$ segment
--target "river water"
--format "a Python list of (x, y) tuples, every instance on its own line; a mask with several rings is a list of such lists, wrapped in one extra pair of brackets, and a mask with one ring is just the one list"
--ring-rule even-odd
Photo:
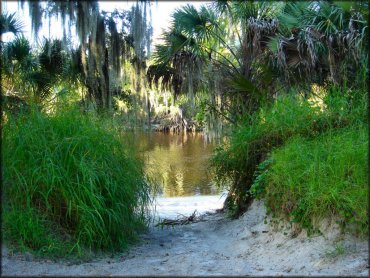
[(185, 133), (177, 134), (153, 132), (143, 132), (134, 134), (135, 142), (144, 158), (146, 171), (154, 180), (156, 184), (156, 210), (160, 217), (172, 217), (178, 214), (190, 215), (195, 210), (200, 213), (221, 208), (226, 195), (222, 189), (218, 188), (213, 180), (212, 174), (209, 170), (209, 159), (213, 150), (217, 144), (215, 141), (209, 141), (200, 133)]

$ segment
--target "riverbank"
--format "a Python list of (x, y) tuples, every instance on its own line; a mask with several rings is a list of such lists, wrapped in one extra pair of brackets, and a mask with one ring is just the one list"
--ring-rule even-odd
[(322, 226), (324, 235), (308, 237), (304, 231), (297, 234), (295, 229), (287, 227), (282, 228), (270, 225), (263, 202), (259, 201), (254, 201), (249, 210), (237, 220), (228, 219), (224, 213), (209, 214), (202, 217), (204, 221), (188, 225), (169, 227), (152, 227), (146, 234), (142, 235), (142, 241), (128, 252), (109, 257), (102, 257), (86, 263), (55, 262), (35, 259), (28, 255), (12, 255), (3, 250), (2, 259), (2, 275), (6, 276), (23, 275), (48, 275), (52, 276), (61, 275), (73, 276), (78, 275), (121, 275), (174, 275), (178, 276), (209, 275), (307, 275), (325, 275), (368, 276), (368, 244), (366, 240), (361, 240), (348, 235), (340, 235), (338, 227), (334, 225)]

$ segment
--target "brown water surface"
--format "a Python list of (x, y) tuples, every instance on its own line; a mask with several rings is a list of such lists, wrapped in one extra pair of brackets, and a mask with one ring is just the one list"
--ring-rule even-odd
[(207, 142), (202, 134), (185, 133), (179, 134), (167, 134), (155, 132), (135, 133), (135, 142), (138, 146), (141, 153), (143, 154), (146, 165), (146, 171), (156, 178), (156, 181), (160, 184), (159, 189), (159, 195), (163, 197), (188, 196), (201, 195), (216, 195), (222, 191), (217, 188), (212, 180), (212, 176), (208, 169), (209, 164), (208, 161), (216, 144), (215, 142)]

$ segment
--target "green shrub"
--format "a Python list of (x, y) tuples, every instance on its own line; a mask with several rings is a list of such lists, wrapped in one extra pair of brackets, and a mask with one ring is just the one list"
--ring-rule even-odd
[(269, 167), (272, 161), (270, 158), (265, 160), (258, 165), (256, 170), (254, 174), (254, 180), (252, 186), (251, 184), (250, 192), (251, 196), (255, 197), (259, 199), (264, 196), (266, 190), (265, 181), (267, 177), (269, 171)]
[(267, 206), (272, 212), (289, 216), (296, 222), (307, 228), (312, 228), (312, 220), (317, 220), (334, 215), (340, 216), (344, 223), (353, 223), (358, 232), (366, 232), (368, 223), (367, 209), (368, 211), (367, 155), (368, 141), (367, 130), (364, 125), (360, 125), (339, 130), (330, 131), (312, 140), (308, 140), (301, 137), (296, 137), (288, 142), (284, 147), (276, 150), (271, 154), (273, 162), (264, 180), (264, 187), (266, 191), (265, 198)]
[(297, 98), (289, 97), (279, 99), (272, 107), (263, 108), (252, 116), (251, 121), (246, 121), (239, 126), (231, 136), (230, 142), (217, 149), (212, 159), (212, 163), (218, 183), (231, 182), (229, 198), (227, 200), (227, 205), (232, 216), (236, 216), (246, 210), (252, 198), (249, 192), (255, 177), (255, 172), (257, 165), (267, 158), (268, 153), (275, 147), (282, 145), (287, 139), (296, 134), (304, 134), (313, 136), (318, 134), (320, 126), (318, 123), (320, 118), (320, 109), (313, 109), (307, 101), (303, 101)]
[(37, 251), (41, 249), (61, 254), (58, 250), (47, 248), (50, 244), (51, 239), (63, 242), (66, 234), (72, 244), (64, 247), (70, 253), (80, 253), (84, 250), (118, 250), (124, 248), (135, 238), (138, 231), (145, 227), (149, 197), (149, 188), (143, 170), (143, 164), (123, 141), (118, 131), (104, 121), (82, 114), (75, 108), (63, 108), (49, 115), (34, 110), (26, 115), (10, 118), (4, 128), (3, 152), (4, 160), (4, 230), (8, 240)]
[(265, 106), (245, 120), (235, 129), (228, 142), (216, 149), (212, 159), (212, 164), (218, 184), (231, 183), (230, 189), (226, 204), (232, 217), (237, 216), (247, 209), (253, 197), (250, 190), (256, 176), (257, 166), (269, 157), (269, 153), (274, 149), (283, 145), (291, 138), (297, 136), (308, 138), (314, 138), (329, 130), (340, 129), (353, 124), (366, 121), (366, 93), (354, 91), (349, 94), (337, 88), (331, 88), (323, 100), (323, 107), (314, 106), (306, 99), (296, 96), (284, 96), (277, 99), (273, 105)]

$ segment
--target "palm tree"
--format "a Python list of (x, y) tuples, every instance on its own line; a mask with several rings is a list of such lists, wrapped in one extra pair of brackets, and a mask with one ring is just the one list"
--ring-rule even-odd
[(368, 4), (364, 2), (333, 3), (312, 1), (312, 2), (295, 3), (291, 2), (286, 4), (282, 12), (278, 18), (280, 23), (280, 35), (277, 41), (277, 60), (280, 67), (283, 71), (287, 81), (292, 82), (299, 76), (308, 81), (324, 82), (328, 75), (334, 84), (341, 85), (345, 83), (349, 84), (356, 76), (356, 69), (364, 59), (364, 54), (365, 40), (367, 29), (366, 15), (365, 8)]
[(13, 41), (6, 43), (2, 43), (1, 52), (1, 88), (4, 107), (9, 109), (9, 111), (16, 111), (29, 102), (30, 96), (25, 94), (30, 88), (30, 83), (26, 81), (29, 80), (34, 68), (36, 67), (37, 63), (31, 53), (31, 48), (27, 39), (22, 36), (18, 36)]
[[(20, 51), (10, 51), (9, 52), (10, 48), (4, 49), (5, 45), (1, 39), (0, 44), (0, 52), (1, 57), (0, 61), (2, 77), (1, 80), (1, 97), (5, 107), (6, 107), (13, 111), (20, 108), (25, 103), (17, 96), (9, 94), (14, 87), (9, 77), (15, 77), (10, 74), (12, 70), (11, 71), (11, 67), (16, 66), (10, 62), (12, 54), (21, 58), (25, 55), (21, 52), (28, 52), (27, 46), (22, 48), (18, 49)], [(9, 32), (16, 36), (20, 36), (23, 25), (15, 16), (15, 13), (11, 14), (7, 13), (0, 13), (0, 37)]]
[(10, 32), (14, 35), (17, 36), (21, 34), (22, 32), (23, 24), (20, 20), (15, 17), (15, 13), (11, 14), (7, 13), (1, 13), (0, 18), (0, 36), (4, 35), (6, 33)]
[[(154, 54), (154, 65), (148, 68), (148, 79), (158, 82), (162, 76), (164, 83), (172, 81), (175, 97), (182, 92), (187, 90), (181, 86), (187, 83), (183, 81), (191, 82), (195, 79), (199, 79), (205, 67), (210, 61), (213, 50), (211, 46), (217, 23), (215, 15), (209, 10), (203, 7), (198, 11), (191, 5), (187, 5), (175, 11), (170, 29), (164, 33), (162, 38), (163, 44), (157, 45)], [(188, 90), (193, 91), (197, 86), (188, 86)]]
[[(213, 96), (223, 98), (221, 107), (212, 106), (211, 109), (234, 123), (239, 116), (247, 111), (251, 112), (255, 110), (262, 96), (260, 88), (271, 88), (270, 83), (266, 82), (268, 70), (264, 65), (266, 61), (267, 43), (271, 36), (274, 36), (277, 30), (277, 22), (272, 18), (275, 11), (273, 4), (263, 4), (259, 2), (231, 2), (219, 1), (210, 7), (202, 6), (198, 11), (191, 5), (184, 6), (173, 13), (173, 22), (170, 30), (164, 33), (162, 45), (157, 46), (154, 58), (155, 63), (148, 71), (148, 79), (157, 81), (161, 80), (172, 80), (175, 96), (179, 94), (180, 90), (178, 84), (184, 84), (184, 80), (192, 81), (189, 70), (199, 79), (203, 80), (197, 84), (208, 84), (207, 90), (215, 86), (217, 92)], [(228, 118), (223, 111), (227, 103), (231, 104), (228, 110), (232, 115)], [(215, 75), (221, 75), (218, 79), (219, 84), (215, 85), (213, 80)], [(237, 37), (236, 43), (231, 37), (231, 33)], [(201, 88), (192, 88), (188, 86), (193, 91)]]
[(28, 40), (23, 36), (19, 36), (12, 41), (4, 44), (1, 54), (2, 68), (2, 89), (6, 95), (16, 97), (28, 103), (33, 103), (40, 104), (48, 98), (53, 93), (53, 89), (62, 84), (65, 76), (65, 68), (70, 58), (63, 52), (60, 40), (44, 40), (40, 53), (36, 54), (32, 49)]

